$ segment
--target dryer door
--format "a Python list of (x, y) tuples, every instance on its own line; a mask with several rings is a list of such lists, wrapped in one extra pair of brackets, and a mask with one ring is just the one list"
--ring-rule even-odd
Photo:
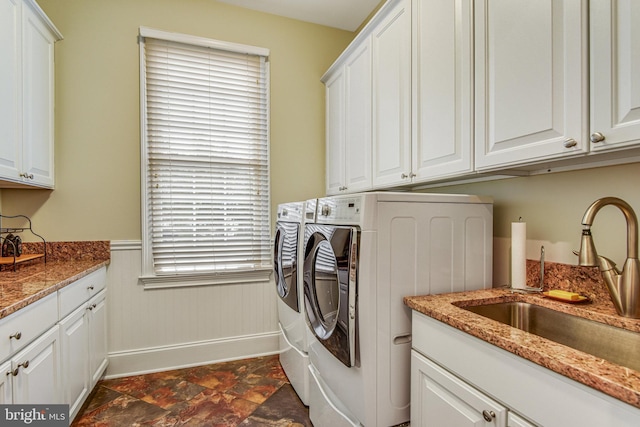
[(323, 345), (346, 366), (353, 366), (356, 362), (355, 336), (356, 316), (357, 239), (358, 235), (357, 229), (352, 227), (331, 227), (316, 225), (308, 225), (305, 233), (304, 294), (307, 324)]
[(274, 241), (274, 272), (276, 288), (279, 297), (290, 307), (297, 312), (299, 312), (297, 282), (297, 252), (299, 223), (281, 222), (276, 223), (276, 229)]

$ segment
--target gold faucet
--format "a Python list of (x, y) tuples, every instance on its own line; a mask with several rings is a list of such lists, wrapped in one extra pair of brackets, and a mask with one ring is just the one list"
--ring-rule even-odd
[[(615, 307), (619, 315), (631, 318), (640, 318), (640, 261), (638, 257), (638, 223), (636, 215), (630, 205), (621, 199), (613, 197), (606, 197), (597, 200), (588, 207), (582, 219), (583, 228), (578, 263), (582, 266), (598, 266), (600, 270)], [(612, 205), (618, 207), (624, 215), (627, 223), (627, 256), (622, 272), (618, 271), (613, 261), (597, 254), (591, 233), (591, 227), (598, 210), (607, 205)]]

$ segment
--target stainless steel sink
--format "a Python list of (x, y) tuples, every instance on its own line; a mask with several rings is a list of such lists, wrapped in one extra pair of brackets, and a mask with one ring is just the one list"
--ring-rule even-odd
[(543, 307), (537, 305), (521, 302), (506, 302), (474, 306), (462, 307), (467, 310), (508, 325), (584, 352), (628, 368), (640, 371), (640, 334)]

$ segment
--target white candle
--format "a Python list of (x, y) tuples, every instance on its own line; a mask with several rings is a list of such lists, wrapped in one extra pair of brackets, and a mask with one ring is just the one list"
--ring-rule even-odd
[(511, 288), (522, 289), (526, 288), (526, 222), (513, 222), (511, 226)]

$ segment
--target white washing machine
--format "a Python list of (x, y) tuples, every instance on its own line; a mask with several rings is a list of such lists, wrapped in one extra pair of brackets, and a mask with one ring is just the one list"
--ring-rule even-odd
[(373, 192), (318, 199), (316, 222), (305, 224), (304, 241), (304, 301), (309, 336), (310, 385), (309, 396), (310, 418), (316, 427), (359, 426), (394, 426), (410, 420), (410, 378), (411, 312), (403, 303), (403, 296), (440, 293), (490, 288), (492, 283), (493, 204), (491, 198), (469, 195)]
[(305, 202), (295, 202), (278, 205), (274, 242), (274, 276), (275, 286), (278, 297), (278, 310), (280, 334), (280, 362), (291, 384), (303, 403), (308, 406), (308, 401), (310, 376), (308, 368), (309, 363), (308, 350), (308, 335), (305, 324), (304, 305), (302, 290), (302, 264), (303, 256), (302, 252), (304, 225), (306, 221), (311, 221), (315, 220), (316, 199), (312, 199)]

